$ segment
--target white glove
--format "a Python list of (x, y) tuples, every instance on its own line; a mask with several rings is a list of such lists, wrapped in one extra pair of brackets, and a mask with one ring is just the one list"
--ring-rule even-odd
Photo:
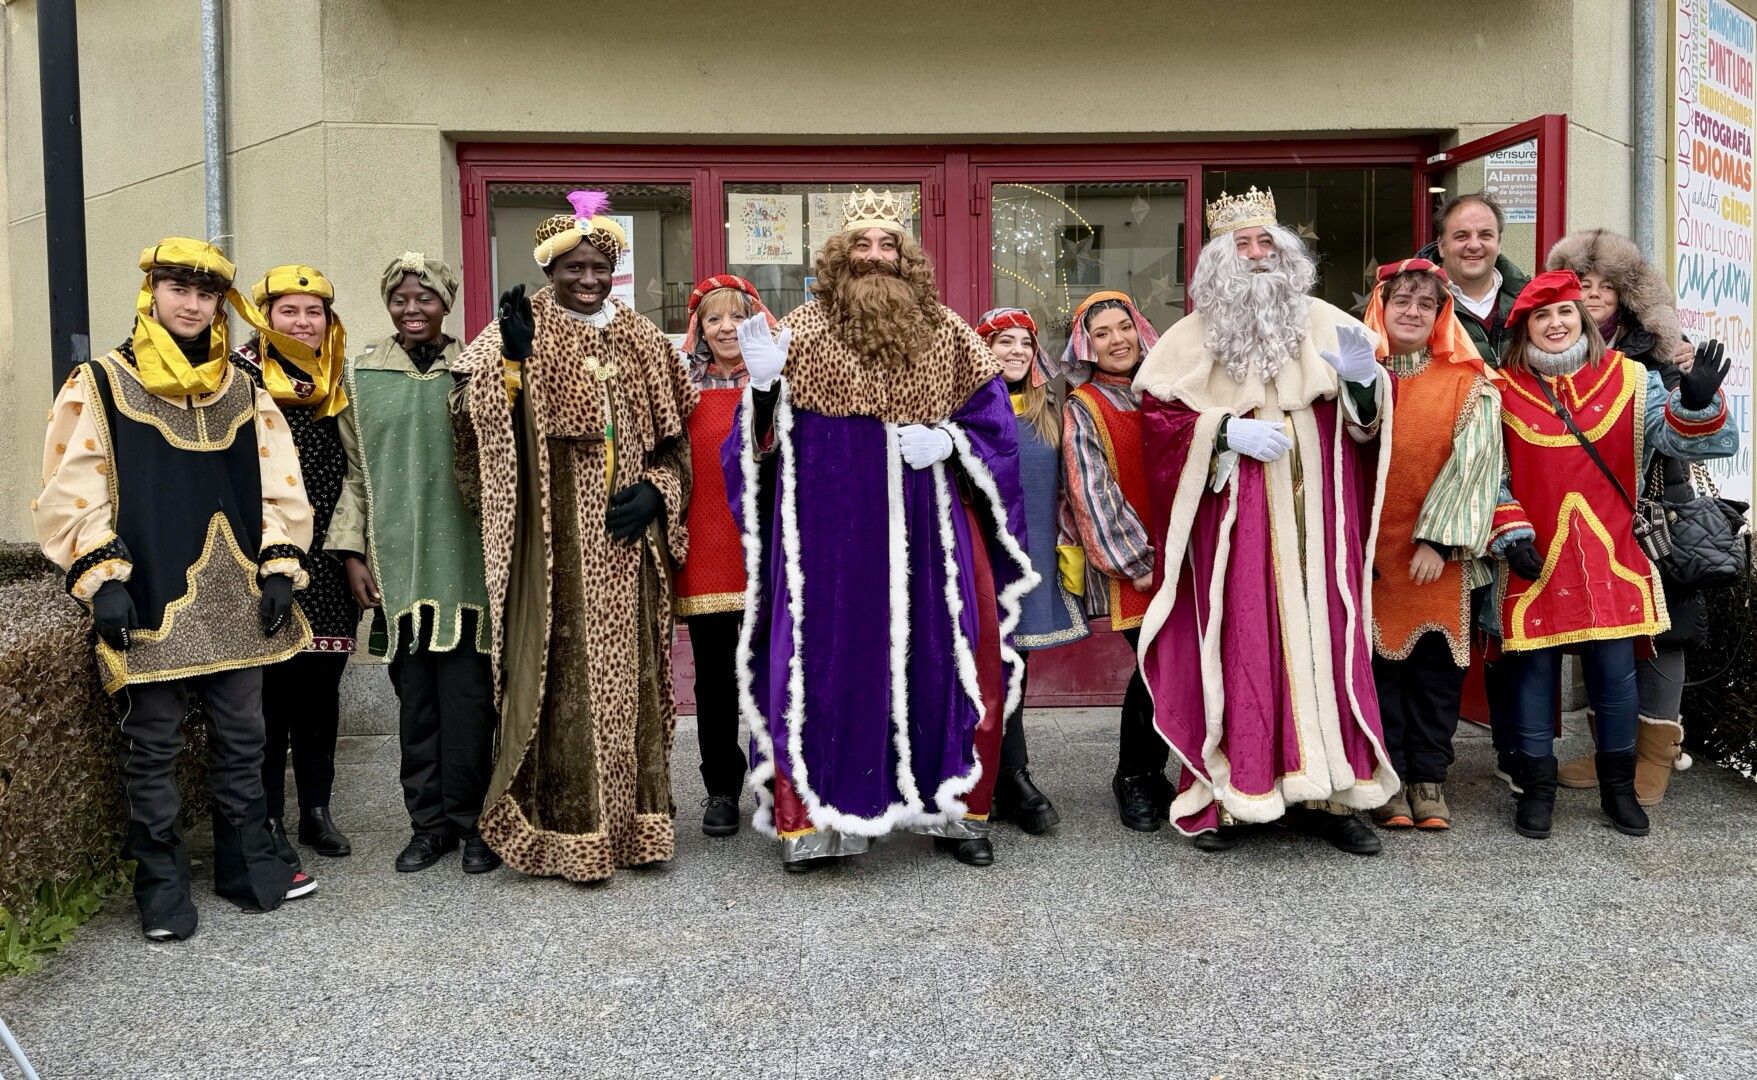
[(1343, 325), (1337, 330), (1338, 347), (1335, 352), (1324, 350), (1319, 354), (1338, 374), (1343, 380), (1361, 385), (1372, 385), (1376, 378), (1378, 367), (1375, 356), (1375, 349), (1364, 328)]
[(1265, 463), (1277, 460), (1292, 447), (1293, 441), (1285, 432), (1285, 424), (1277, 422), (1268, 422), (1250, 418), (1232, 417), (1225, 422), (1224, 434), (1228, 448)]
[(912, 424), (897, 428), (899, 448), (905, 462), (915, 469), (927, 468), (950, 457), (954, 448), (952, 437), (941, 428)]
[(791, 328), (782, 328), (777, 336), (772, 334), (765, 318), (759, 313), (744, 320), (737, 329), (737, 338), (751, 385), (760, 390), (768, 390), (781, 373), (791, 341)]

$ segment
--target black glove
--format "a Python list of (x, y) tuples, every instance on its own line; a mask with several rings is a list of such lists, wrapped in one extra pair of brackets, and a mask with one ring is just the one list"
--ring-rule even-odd
[(498, 323), (502, 342), (502, 355), (508, 360), (523, 361), (531, 356), (534, 337), (534, 316), (531, 304), (525, 293), (525, 287), (522, 283), (503, 293), (499, 303)]
[(1727, 355), (1723, 344), (1715, 339), (1696, 344), (1693, 364), (1690, 371), (1683, 374), (1679, 383), (1680, 400), (1684, 410), (1699, 411), (1706, 409), (1714, 403), (1716, 393), (1730, 369), (1731, 357)]
[(91, 600), (94, 627), (100, 638), (113, 649), (124, 652), (131, 646), (131, 630), (139, 628), (135, 607), (124, 583), (111, 579), (101, 585)]
[(640, 534), (664, 508), (663, 498), (652, 482), (642, 481), (615, 493), (610, 500), (610, 507), (606, 515), (606, 527), (612, 537), (621, 541), (631, 540)]
[(272, 637), (285, 627), (291, 614), (293, 599), (293, 579), (285, 574), (275, 574), (262, 579), (261, 586), (260, 618), (262, 634), (266, 637)]
[(1521, 539), (1511, 544), (1505, 549), (1504, 556), (1511, 571), (1527, 581), (1535, 581), (1541, 576), (1544, 560), (1531, 539)]

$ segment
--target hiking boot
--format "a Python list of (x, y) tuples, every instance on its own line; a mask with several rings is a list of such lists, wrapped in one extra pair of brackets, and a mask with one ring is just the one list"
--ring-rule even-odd
[(1646, 836), (1650, 830), (1649, 819), (1637, 800), (1635, 785), (1636, 755), (1633, 750), (1620, 753), (1600, 753), (1596, 755), (1597, 772), (1600, 778), (1601, 807), (1615, 828), (1626, 836)]
[(1409, 799), (1415, 826), (1420, 829), (1439, 830), (1450, 829), (1451, 815), (1440, 783), (1424, 783), (1409, 784)]
[(1371, 815), (1375, 823), (1383, 828), (1398, 829), (1412, 827), (1415, 823), (1408, 797), (1405, 789), (1401, 789), (1385, 804), (1372, 810)]

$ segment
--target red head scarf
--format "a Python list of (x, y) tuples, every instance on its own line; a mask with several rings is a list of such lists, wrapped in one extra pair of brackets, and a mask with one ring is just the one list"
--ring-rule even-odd
[(1441, 301), (1428, 343), (1430, 356), (1437, 361), (1478, 364), (1496, 380), (1499, 375), (1482, 364), (1474, 345), (1463, 325), (1456, 319), (1454, 302), (1449, 286), (1449, 277), (1441, 267), (1425, 259), (1413, 258), (1381, 266), (1362, 322), (1379, 337), (1375, 354), (1382, 360), (1390, 355), (1390, 337), (1385, 324), (1384, 283), (1392, 277), (1407, 271), (1420, 271), (1433, 274), (1439, 281)]
[(1507, 318), (1506, 325), (1510, 329), (1518, 325), (1535, 310), (1556, 303), (1582, 300), (1582, 293), (1579, 278), (1573, 270), (1551, 270), (1539, 274), (1532, 278), (1518, 296)]
[(1024, 308), (994, 308), (984, 315), (982, 320), (975, 328), (978, 335), (987, 343), (992, 344), (993, 338), (1004, 330), (1013, 329), (1023, 329), (1031, 335), (1034, 352), (1030, 375), (1031, 386), (1041, 386), (1048, 382), (1051, 376), (1049, 359), (1043, 348), (1037, 325), (1031, 315)]
[(778, 322), (764, 304), (755, 286), (743, 277), (727, 274), (711, 275), (697, 283), (689, 297), (687, 308), (689, 319), (683, 343), (684, 352), (693, 357), (700, 339), (697, 311), (701, 302), (709, 293), (722, 289), (732, 289), (742, 292), (750, 299), (755, 310), (765, 318), (772, 329)]

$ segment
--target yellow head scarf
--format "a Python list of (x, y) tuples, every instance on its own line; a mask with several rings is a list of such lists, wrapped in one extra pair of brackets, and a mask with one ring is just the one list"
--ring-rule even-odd
[(241, 312), (249, 305), (231, 286), (237, 269), (216, 246), (204, 241), (180, 237), (169, 237), (142, 251), (138, 265), (145, 274), (136, 303), (137, 317), (131, 341), (137, 372), (148, 391), (164, 396), (209, 395), (220, 388), (229, 369), (225, 305), (218, 305), (213, 319), (207, 360), (194, 365), (183, 353), (174, 336), (154, 317), (151, 272), (154, 268), (178, 267), (215, 274), (228, 285), (224, 300)]
[[(331, 305), (322, 349), (314, 350), (304, 342), (271, 328), (263, 308), (275, 298), (287, 295), (313, 295), (333, 304), (334, 286), (317, 269), (296, 263), (273, 268), (252, 288), (253, 303), (239, 313), (259, 334), (264, 346), (259, 359), (266, 389), (278, 404), (317, 405), (317, 418), (337, 415), (347, 404), (342, 375), (346, 354), (345, 328)], [(301, 394), (274, 354), (278, 353), (297, 367), (303, 381), (309, 381), (313, 389)]]

